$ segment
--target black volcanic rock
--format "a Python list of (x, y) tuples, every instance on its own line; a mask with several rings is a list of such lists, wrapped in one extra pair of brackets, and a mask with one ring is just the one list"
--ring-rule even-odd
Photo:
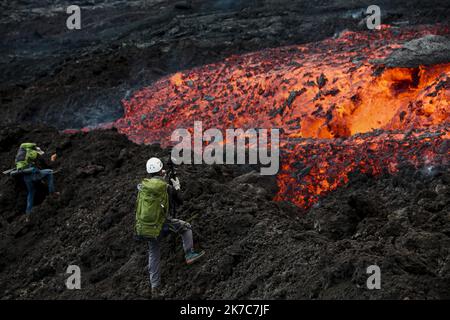
[[(269, 196), (276, 188), (276, 181), (249, 171), (245, 174), (239, 166), (218, 166), (190, 165), (177, 167), (185, 200), (179, 211), (179, 218), (190, 221), (193, 227), (196, 247), (207, 250), (203, 260), (191, 266), (184, 264), (180, 238), (172, 235), (162, 239), (162, 279), (169, 299), (276, 299), (371, 299), (378, 298), (401, 299), (450, 299), (449, 259), (450, 237), (448, 167), (443, 167), (438, 175), (408, 167), (393, 176), (386, 175), (376, 178), (355, 174), (347, 185), (329, 194), (306, 213), (287, 202), (273, 202)], [(55, 185), (61, 196), (57, 199), (44, 199), (36, 205), (29, 224), (25, 224), (23, 212), (26, 193), (23, 185), (4, 175), (0, 175), (0, 299), (139, 299), (147, 297), (148, 287), (147, 260), (147, 244), (133, 240), (134, 212), (137, 184), (145, 175), (145, 162), (150, 155), (167, 158), (168, 152), (155, 145), (147, 146), (135, 145), (113, 130), (65, 135), (53, 129), (8, 127), (0, 129), (0, 168), (10, 168), (20, 141), (37, 141), (50, 154), (59, 147), (59, 158), (53, 167), (59, 171), (55, 176)], [(65, 285), (67, 265), (79, 265), (82, 272), (82, 290), (67, 290)], [(382, 269), (382, 290), (367, 290), (367, 267), (376, 264)], [(79, 170), (101, 167), (95, 174), (80, 175)]]
[(429, 35), (424, 37), (410, 41), (404, 44), (403, 47), (392, 52), (387, 58), (375, 61), (378, 63), (386, 65), (388, 67), (394, 67), (415, 68), (421, 65), (432, 65), (450, 62), (450, 39), (443, 36)]

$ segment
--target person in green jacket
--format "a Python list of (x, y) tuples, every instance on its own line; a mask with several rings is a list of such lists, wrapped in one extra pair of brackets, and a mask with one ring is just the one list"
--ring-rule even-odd
[(157, 158), (152, 158), (147, 161), (146, 169), (150, 175), (150, 179), (145, 179), (138, 186), (139, 193), (137, 202), (136, 217), (136, 231), (138, 238), (142, 239), (148, 242), (149, 246), (149, 273), (152, 298), (162, 297), (163, 293), (160, 289), (161, 282), (160, 259), (160, 239), (169, 232), (173, 232), (181, 235), (185, 254), (185, 260), (187, 264), (191, 264), (204, 255), (205, 251), (195, 252), (193, 248), (193, 241), (191, 224), (169, 215), (174, 211), (169, 209), (170, 204), (174, 202), (180, 202), (181, 198), (179, 194), (180, 184), (178, 178), (172, 179), (170, 184), (166, 182), (165, 177), (166, 175), (163, 169), (163, 164), (161, 160)]
[[(21, 173), (28, 192), (27, 199), (26, 214), (30, 215), (33, 207), (35, 188), (34, 182), (45, 178), (47, 180), (48, 190), (49, 194), (55, 194), (53, 178), (53, 171), (50, 169), (38, 169), (36, 163), (39, 157), (45, 153), (34, 143), (22, 143), (20, 146), (15, 159), (16, 168), (19, 173)], [(53, 155), (51, 160), (55, 160), (55, 155)]]

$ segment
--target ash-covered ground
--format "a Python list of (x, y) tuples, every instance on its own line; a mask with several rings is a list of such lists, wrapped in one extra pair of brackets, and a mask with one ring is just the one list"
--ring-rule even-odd
[[(239, 166), (192, 166), (178, 168), (185, 201), (178, 215), (193, 224), (196, 247), (206, 250), (206, 257), (190, 267), (184, 264), (180, 238), (171, 235), (163, 241), (162, 276), (168, 299), (254, 299), (361, 299), (378, 298), (401, 299), (450, 299), (450, 176), (448, 167), (434, 167), (420, 171), (407, 167), (394, 176), (389, 175), (374, 177), (355, 175), (347, 186), (329, 195), (306, 213), (289, 203), (270, 201), (276, 190), (275, 181)], [(47, 199), (35, 209), (30, 224), (24, 222), (25, 193), (20, 184), (5, 176), (1, 177), (0, 204), (2, 211), (0, 223), (0, 295), (3, 299), (22, 298), (70, 299), (77, 298), (138, 299), (148, 297), (148, 284), (146, 244), (133, 240), (134, 212), (136, 185), (145, 175), (145, 161), (150, 155), (167, 156), (158, 146), (140, 146), (111, 130), (68, 136), (46, 128), (25, 129), (10, 127), (0, 130), (1, 151), (0, 166), (7, 167), (15, 154), (17, 144), (24, 140), (37, 140), (46, 150), (57, 150), (61, 156), (54, 166), (57, 171), (56, 186), (62, 193), (59, 199)], [(65, 284), (67, 278), (66, 269), (69, 264), (79, 265), (82, 271), (82, 290), (67, 290)], [(378, 265), (383, 273), (381, 290), (367, 290), (367, 270), (369, 265)]]
[[(172, 72), (220, 60), (228, 56), (270, 47), (319, 41), (347, 29), (363, 30), (363, 11), (372, 1), (271, 1), (193, 1), (192, 8), (182, 9), (172, 1), (155, 0), (141, 1), (82, 1), (82, 31), (68, 31), (65, 26), (67, 1), (12, 1), (0, 3), (0, 169), (10, 169), (20, 142), (35, 141), (50, 154), (57, 151), (55, 185), (61, 196), (57, 199), (46, 198), (40, 193), (30, 224), (25, 223), (24, 212), (26, 192), (22, 184), (4, 175), (0, 176), (0, 299), (71, 299), (75, 298), (138, 299), (148, 297), (147, 245), (133, 240), (136, 185), (145, 175), (145, 161), (151, 156), (167, 157), (168, 152), (155, 145), (136, 145), (114, 131), (96, 131), (67, 135), (54, 129), (78, 128), (114, 120), (122, 115), (121, 100), (136, 90)], [(422, 168), (404, 168), (395, 175), (368, 176), (355, 173), (347, 185), (328, 195), (307, 212), (287, 202), (272, 202), (277, 189), (275, 177), (263, 178), (244, 166), (183, 166), (179, 168), (185, 202), (178, 215), (193, 224), (196, 246), (207, 251), (204, 260), (192, 266), (184, 265), (180, 239), (171, 235), (163, 241), (162, 276), (168, 299), (234, 299), (257, 298), (280, 299), (450, 299), (450, 256), (449, 167), (432, 165)], [(449, 9), (448, 0), (434, 1), (378, 1), (383, 11), (383, 23), (397, 26), (448, 23)], [(82, 290), (66, 290), (66, 269), (72, 263), (82, 268)], [(382, 272), (381, 290), (368, 290), (366, 268), (378, 264)]]

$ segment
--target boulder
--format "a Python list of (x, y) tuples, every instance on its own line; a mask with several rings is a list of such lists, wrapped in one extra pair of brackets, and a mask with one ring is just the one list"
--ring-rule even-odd
[(387, 58), (375, 61), (378, 64), (382, 64), (388, 67), (392, 67), (415, 68), (421, 65), (432, 65), (450, 62), (450, 39), (444, 36), (432, 35), (427, 35), (427, 36), (407, 42), (405, 43), (403, 47), (392, 52)]

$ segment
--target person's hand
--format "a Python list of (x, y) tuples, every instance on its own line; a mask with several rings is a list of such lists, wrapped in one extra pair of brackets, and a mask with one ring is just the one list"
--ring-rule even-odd
[(52, 162), (56, 161), (57, 157), (57, 156), (56, 152), (55, 154), (52, 154), (51, 159)]
[(175, 179), (170, 179), (172, 183), (172, 185), (177, 191), (181, 189), (181, 185), (179, 180), (177, 176)]

